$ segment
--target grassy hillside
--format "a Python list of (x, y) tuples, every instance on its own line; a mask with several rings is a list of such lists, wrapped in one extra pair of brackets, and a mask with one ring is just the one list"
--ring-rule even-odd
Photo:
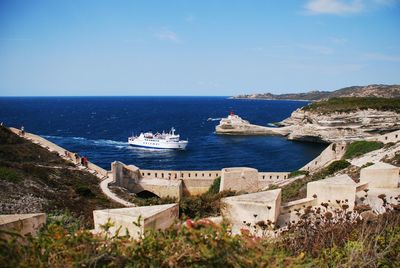
[(304, 107), (303, 110), (316, 112), (326, 114), (326, 113), (341, 112), (347, 112), (359, 110), (374, 109), (382, 111), (391, 111), (400, 112), (400, 99), (396, 98), (392, 99), (380, 98), (365, 98), (349, 97), (344, 98), (334, 98), (327, 100), (312, 103)]
[(34, 144), (19, 137), (4, 127), (0, 127), (0, 214), (23, 213), (43, 212), (52, 213), (59, 211), (69, 210), (74, 216), (82, 218), (85, 225), (91, 226), (92, 222), (92, 211), (96, 209), (114, 207), (118, 206), (114, 203), (110, 202), (102, 193), (98, 185), (98, 179), (90, 173), (80, 170), (72, 164), (64, 160), (55, 153), (51, 153), (38, 145)]

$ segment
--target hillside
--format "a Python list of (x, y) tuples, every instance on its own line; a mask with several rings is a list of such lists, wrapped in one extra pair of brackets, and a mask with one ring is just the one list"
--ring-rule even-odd
[(372, 109), (380, 111), (392, 111), (400, 113), (400, 98), (394, 98), (390, 99), (384, 98), (362, 97), (345, 97), (339, 98), (336, 97), (326, 100), (312, 103), (302, 108), (304, 111), (308, 111), (325, 114), (338, 112), (339, 113)]
[(96, 209), (118, 207), (118, 205), (109, 201), (103, 194), (98, 185), (99, 181), (95, 176), (83, 170), (64, 160), (56, 154), (49, 151), (39, 146), (19, 137), (6, 128), (1, 125), (0, 133), (0, 214), (25, 213), (44, 212), (49, 213), (53, 213), (66, 210), (70, 211), (74, 216), (82, 218), (85, 225), (92, 226), (92, 211)]
[(249, 94), (245, 94), (232, 97), (234, 99), (256, 99), (279, 100), (305, 100), (316, 101), (329, 98), (340, 97), (371, 97), (394, 98), (400, 98), (400, 85), (381, 85), (373, 84), (375, 85), (361, 86), (356, 86), (348, 87), (332, 91), (311, 91), (306, 93), (278, 94), (267, 93)]

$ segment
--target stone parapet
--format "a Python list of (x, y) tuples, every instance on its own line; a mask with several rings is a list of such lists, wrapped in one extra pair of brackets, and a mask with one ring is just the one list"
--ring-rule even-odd
[[(119, 236), (123, 236), (127, 234), (134, 238), (138, 238), (142, 237), (145, 231), (149, 229), (158, 230), (163, 230), (169, 227), (177, 221), (179, 216), (179, 211), (178, 204), (168, 204), (164, 205), (148, 206), (141, 207), (127, 208), (113, 209), (97, 210), (93, 211), (95, 229), (94, 232), (99, 233), (106, 233), (111, 236), (117, 235)], [(109, 224), (108, 229), (103, 227)]]
[(238, 234), (242, 228), (248, 229), (253, 232), (257, 232), (255, 227), (257, 226), (276, 222), (280, 213), (281, 199), (281, 189), (272, 190), (224, 198), (221, 200), (224, 205), (222, 209), (222, 216), (232, 224), (232, 234)]
[(368, 183), (368, 188), (397, 188), (399, 184), (399, 174), (400, 168), (383, 162), (379, 162), (368, 167), (361, 169), (360, 174), (360, 183)]
[[(354, 207), (356, 191), (356, 183), (347, 175), (338, 175), (338, 176), (325, 179), (307, 183), (307, 198), (316, 198), (316, 204), (327, 203), (333, 207), (341, 207), (345, 203), (350, 207), (348, 207), (351, 211)], [(340, 203), (336, 202), (340, 200)]]
[[(36, 213), (34, 214), (20, 214), (0, 215), (0, 230), (4, 230), (17, 233), (23, 236), (30, 235), (35, 235), (40, 228), (43, 227), (46, 222), (46, 213)], [(7, 238), (7, 234), (2, 234), (0, 237)]]

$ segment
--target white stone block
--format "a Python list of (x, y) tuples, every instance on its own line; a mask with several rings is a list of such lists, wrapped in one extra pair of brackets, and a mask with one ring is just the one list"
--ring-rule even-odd
[(375, 164), (365, 168), (361, 169), (360, 174), (360, 183), (368, 183), (368, 188), (397, 188), (399, 183), (399, 172), (400, 168), (383, 162), (379, 162)]
[[(385, 198), (388, 204), (391, 204), (398, 205), (400, 200), (399, 198), (400, 196), (400, 188), (373, 188), (366, 191), (368, 192), (361, 191), (357, 193), (357, 198), (359, 203), (362, 204), (368, 204), (374, 212), (379, 213), (384, 213), (386, 210), (384, 206), (382, 205), (384, 204), (383, 199), (378, 196), (383, 195), (385, 195)], [(365, 200), (361, 201), (361, 199), (362, 198)]]
[(171, 226), (179, 217), (179, 209), (178, 204), (165, 204), (167, 205), (162, 205), (138, 207), (98, 210), (93, 211), (94, 218), (95, 232), (103, 232), (104, 230), (100, 225), (105, 225), (109, 220), (113, 225), (108, 231), (110, 235), (115, 235), (118, 230), (119, 230), (118, 236), (123, 236), (128, 232), (131, 237), (137, 238), (141, 237), (146, 229), (163, 230)]
[(339, 205), (335, 200), (346, 201), (347, 199), (347, 206), (348, 204), (351, 211), (354, 207), (356, 191), (356, 183), (347, 175), (338, 175), (338, 176), (325, 179), (307, 183), (307, 197), (310, 198), (314, 197), (315, 194), (316, 196), (318, 206), (322, 203), (327, 203), (335, 207), (340, 207), (344, 204), (342, 201)]
[(2, 230), (13, 231), (18, 233), (22, 235), (35, 235), (40, 228), (46, 223), (46, 213), (36, 213), (34, 214), (20, 214), (0, 215), (0, 229)]
[(240, 229), (244, 228), (249, 230), (254, 233), (254, 227), (258, 222), (263, 221), (266, 223), (269, 221), (275, 223), (280, 213), (281, 199), (281, 189), (267, 191), (224, 198), (222, 200), (223, 205), (222, 212), (223, 217), (229, 221), (232, 225), (232, 232), (236, 234), (240, 233)]
[(258, 190), (258, 170), (253, 168), (239, 167), (234, 167), (232, 168), (223, 168), (221, 174), (220, 191), (228, 190), (239, 191), (253, 192)]

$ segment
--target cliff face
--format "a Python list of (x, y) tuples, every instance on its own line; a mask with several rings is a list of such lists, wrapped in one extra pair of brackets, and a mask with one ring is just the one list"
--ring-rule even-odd
[(291, 129), (287, 139), (320, 142), (330, 142), (351, 140), (368, 137), (400, 129), (400, 114), (393, 111), (382, 111), (373, 109), (353, 111), (348, 112), (323, 114), (312, 111), (307, 111), (299, 109), (293, 112), (291, 116), (280, 123), (281, 126)]

